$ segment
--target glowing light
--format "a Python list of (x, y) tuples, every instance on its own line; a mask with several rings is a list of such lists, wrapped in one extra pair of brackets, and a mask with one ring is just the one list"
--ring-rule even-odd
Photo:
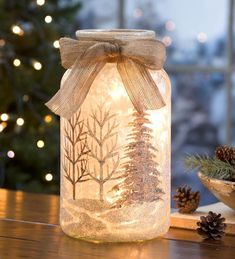
[(0, 47), (3, 47), (5, 44), (6, 43), (4, 39), (0, 39)]
[(139, 18), (143, 15), (143, 11), (139, 8), (138, 8), (134, 10), (133, 13), (133, 17), (138, 18)]
[(38, 148), (42, 148), (46, 145), (45, 144), (43, 140), (38, 140), (37, 142), (37, 146)]
[(166, 22), (165, 26), (166, 30), (171, 31), (175, 30), (175, 26), (176, 27), (174, 22), (170, 20)]
[(18, 126), (22, 126), (24, 123), (24, 119), (23, 118), (19, 118), (16, 120), (16, 123)]
[(21, 65), (21, 61), (18, 59), (14, 59), (13, 61), (13, 65), (17, 67)]
[(125, 89), (122, 87), (119, 86), (115, 87), (113, 91), (109, 92), (110, 96), (112, 96), (112, 98), (117, 99), (119, 99), (121, 97), (125, 97), (127, 95)]
[(164, 36), (162, 40), (163, 42), (167, 47), (171, 45), (172, 43), (172, 38), (169, 36)]
[(49, 15), (47, 15), (44, 20), (45, 20), (46, 23), (51, 23), (52, 21), (52, 17)]
[(60, 47), (59, 42), (58, 40), (54, 41), (53, 44), (54, 48), (59, 48)]
[(37, 5), (42, 6), (45, 4), (45, 0), (38, 0), (36, 1)]
[(44, 117), (44, 121), (47, 123), (50, 123), (52, 120), (53, 119), (51, 115), (47, 115)]
[(45, 176), (45, 180), (48, 181), (52, 181), (53, 179), (53, 175), (51, 173), (47, 173)]
[(207, 34), (203, 32), (199, 32), (201, 33), (198, 33), (197, 38), (198, 42), (203, 43), (205, 43), (207, 40)]
[(13, 33), (18, 35), (21, 36), (25, 33), (24, 32), (22, 29), (23, 28), (21, 28), (17, 25), (13, 25), (12, 28), (11, 27)]
[(42, 64), (40, 62), (36, 61), (34, 61), (33, 64), (34, 69), (37, 70), (41, 70), (42, 68)]
[(7, 121), (9, 119), (9, 115), (5, 113), (1, 114), (1, 117), (0, 117), (2, 121)]
[(23, 98), (24, 103), (25, 102), (29, 101), (29, 96), (27, 95), (23, 95), (22, 100)]
[(15, 155), (14, 151), (10, 150), (7, 152), (7, 156), (10, 158), (14, 158), (15, 156)]
[(2, 122), (0, 125), (0, 132), (1, 132), (7, 127), (7, 123), (6, 122)]

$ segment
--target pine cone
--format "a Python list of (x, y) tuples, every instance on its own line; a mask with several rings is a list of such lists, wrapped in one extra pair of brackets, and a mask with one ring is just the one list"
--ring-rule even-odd
[(217, 158), (222, 161), (225, 162), (229, 162), (231, 164), (235, 164), (235, 148), (227, 146), (221, 146), (217, 147), (217, 148), (215, 152), (216, 158)]
[(180, 213), (193, 213), (197, 208), (199, 204), (200, 199), (200, 195), (199, 191), (195, 192), (191, 191), (191, 188), (188, 186), (187, 185), (177, 188), (176, 193), (173, 197), (174, 200), (176, 204), (176, 208), (178, 208)]
[(197, 222), (197, 226), (199, 226), (199, 228), (197, 228), (197, 233), (203, 237), (205, 239), (209, 239), (218, 240), (222, 238), (222, 237), (225, 233), (224, 231), (226, 227), (226, 225), (224, 222), (225, 220), (226, 219), (221, 217), (221, 214), (217, 214), (210, 211), (206, 217), (205, 216), (201, 216), (199, 222)]

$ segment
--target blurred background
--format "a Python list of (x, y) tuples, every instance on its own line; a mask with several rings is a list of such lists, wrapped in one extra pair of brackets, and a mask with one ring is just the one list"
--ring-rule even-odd
[(60, 79), (64, 71), (60, 64), (58, 39), (63, 36), (75, 37), (75, 31), (79, 29), (104, 28), (134, 28), (155, 30), (158, 39), (163, 41), (167, 48), (167, 60), (165, 68), (170, 76), (172, 84), (172, 192), (178, 185), (187, 184), (192, 186), (194, 190), (200, 190), (202, 194), (202, 204), (207, 204), (216, 200), (200, 183), (195, 172), (186, 172), (183, 163), (183, 159), (186, 154), (204, 154), (213, 155), (216, 146), (223, 144), (235, 145), (235, 101), (235, 37), (234, 0), (177, 0), (85, 0), (0, 0), (0, 187), (4, 188), (46, 193), (59, 193), (59, 118), (52, 114), (44, 105), (59, 87)]

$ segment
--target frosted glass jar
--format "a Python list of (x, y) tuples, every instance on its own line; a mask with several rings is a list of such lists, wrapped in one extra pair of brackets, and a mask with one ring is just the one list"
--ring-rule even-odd
[[(70, 120), (61, 117), (61, 196), (60, 223), (64, 232), (70, 236), (94, 242), (113, 242), (136, 241), (151, 239), (163, 235), (168, 231), (170, 218), (170, 172), (171, 150), (171, 99), (170, 80), (164, 70), (151, 70), (151, 75), (159, 89), (166, 105), (159, 109), (138, 113), (134, 108), (126, 92), (116, 67), (116, 63), (107, 63), (93, 83), (88, 94), (81, 107)], [(155, 34), (151, 31), (128, 30), (102, 31), (77, 31), (78, 38), (96, 38), (105, 39), (125, 37), (129, 39), (144, 38), (154, 38)], [(62, 79), (66, 79), (70, 72), (68, 69)]]

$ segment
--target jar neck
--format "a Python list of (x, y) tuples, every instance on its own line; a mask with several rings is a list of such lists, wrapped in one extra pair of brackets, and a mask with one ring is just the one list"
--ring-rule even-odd
[(102, 30), (97, 30), (93, 29), (95, 30), (80, 30), (76, 31), (76, 37), (80, 40), (102, 40), (106, 41), (111, 40), (133, 40), (154, 39), (155, 37), (155, 32), (150, 30), (144, 30), (126, 29), (122, 29)]

